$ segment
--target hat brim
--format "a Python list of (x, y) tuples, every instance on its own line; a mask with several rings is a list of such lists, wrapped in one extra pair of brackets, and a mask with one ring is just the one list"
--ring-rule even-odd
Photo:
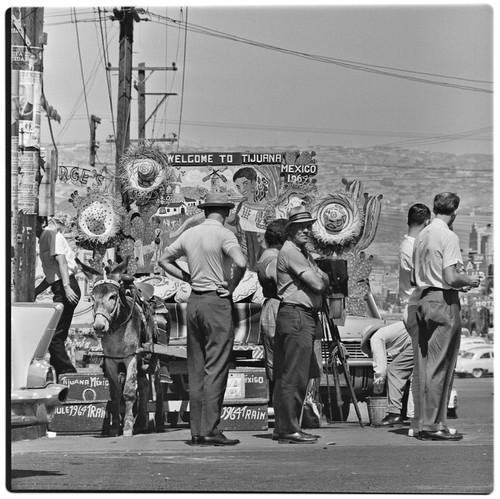
[(317, 220), (317, 218), (306, 218), (300, 220), (290, 221), (285, 224), (285, 227), (287, 227), (293, 224), (315, 223)]
[(360, 347), (363, 352), (370, 357), (372, 357), (372, 350), (370, 344), (370, 340), (374, 333), (378, 331), (382, 327), (379, 325), (373, 325), (367, 327), (363, 332), (362, 338), (361, 342)]
[(203, 203), (196, 206), (200, 209), (208, 208), (212, 207), (227, 208), (231, 209), (234, 208), (235, 204), (233, 203)]

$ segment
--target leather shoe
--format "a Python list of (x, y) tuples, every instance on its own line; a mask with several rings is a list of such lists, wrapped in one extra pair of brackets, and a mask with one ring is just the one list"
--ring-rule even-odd
[(418, 439), (421, 440), (444, 441), (457, 441), (463, 439), (463, 435), (458, 433), (452, 434), (445, 430), (433, 431), (426, 431), (424, 430), (419, 433)]
[(278, 440), (280, 444), (284, 443), (288, 443), (307, 444), (317, 443), (317, 438), (313, 436), (307, 436), (301, 432), (297, 432), (290, 434), (280, 434)]
[(276, 433), (273, 432), (272, 436), (272, 440), (275, 441), (279, 440), (279, 435), (280, 434)]
[(320, 435), (316, 435), (304, 432), (304, 431), (299, 432), (304, 436), (308, 437), (312, 437), (317, 439), (321, 438)]
[(240, 443), (240, 440), (236, 439), (229, 439), (221, 433), (214, 436), (203, 436), (199, 437), (200, 439), (200, 445), (209, 446), (207, 445), (222, 446), (230, 446), (235, 445)]
[(192, 446), (201, 445), (201, 437), (199, 436), (192, 436), (191, 439), (191, 441), (189, 442)]
[(379, 423), (374, 426), (381, 427), (391, 427), (395, 425), (396, 424), (403, 424), (403, 420), (402, 416), (397, 414), (391, 413), (389, 413), (386, 417), (382, 419), (380, 423)]

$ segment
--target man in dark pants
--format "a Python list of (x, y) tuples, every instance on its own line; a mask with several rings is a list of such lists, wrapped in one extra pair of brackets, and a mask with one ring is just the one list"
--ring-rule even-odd
[(316, 221), (302, 205), (291, 210), (287, 225), (288, 239), (283, 245), (278, 255), (277, 269), (278, 285), (278, 295), (282, 300), (277, 317), (273, 374), (275, 379), (274, 403), (275, 415), (275, 431), (278, 435), (279, 443), (317, 443), (317, 437), (301, 431), (299, 420), (308, 384), (310, 378), (320, 378), (320, 372), (314, 351), (314, 341), (319, 325), (318, 313), (322, 305), (322, 294), (329, 284), (328, 276), (320, 270), (306, 249), (312, 225)]
[(454, 193), (445, 192), (435, 196), (433, 210), (435, 217), (430, 224), (421, 231), (415, 239), (413, 256), (414, 274), (414, 281), (421, 292), (416, 311), (416, 316), (419, 332), (418, 359), (415, 363), (418, 367), (419, 372), (418, 415), (419, 438), (423, 440), (461, 440), (462, 435), (450, 432), (446, 424), (447, 406), (460, 344), (461, 324), (458, 290), (464, 288), (477, 287), (479, 283), (479, 276), (469, 276), (459, 273), (457, 265), (463, 265), (458, 237), (451, 229), (460, 201), (459, 197)]
[(53, 302), (63, 303), (64, 308), (49, 347), (50, 361), (58, 376), (62, 374), (76, 372), (76, 368), (72, 365), (65, 348), (65, 344), (74, 313), (81, 296), (81, 291), (75, 276), (78, 271), (74, 253), (69, 246), (63, 234), (65, 223), (62, 217), (53, 217), (47, 227), (45, 217), (37, 217), (35, 233), (39, 240), (39, 254), (45, 278), (35, 289), (36, 296), (50, 286), (53, 296)]
[[(206, 218), (204, 222), (183, 232), (165, 251), (159, 262), (160, 266), (168, 273), (191, 284), (192, 291), (187, 304), (187, 357), (189, 388), (191, 441), (191, 445), (235, 445), (240, 441), (227, 439), (218, 428), (229, 371), (229, 365), (234, 339), (234, 326), (232, 318), (232, 294), (246, 271), (246, 259), (233, 232), (223, 226), (233, 204), (225, 193), (209, 193), (199, 208), (204, 209)], [(189, 274), (178, 265), (177, 260), (184, 255), (187, 260)]]

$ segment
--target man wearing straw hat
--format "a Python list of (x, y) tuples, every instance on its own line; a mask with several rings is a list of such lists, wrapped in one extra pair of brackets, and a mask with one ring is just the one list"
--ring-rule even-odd
[[(246, 259), (233, 232), (223, 226), (234, 204), (230, 202), (226, 193), (213, 192), (207, 194), (205, 202), (197, 206), (205, 211), (205, 221), (201, 224), (190, 228), (181, 234), (165, 251), (158, 263), (168, 273), (191, 284), (192, 291), (187, 303), (187, 358), (189, 385), (191, 445), (214, 445), (218, 446), (235, 445), (240, 441), (226, 438), (218, 428), (229, 371), (229, 365), (234, 339), (234, 326), (232, 318), (232, 294), (245, 273), (246, 267)], [(187, 257), (188, 273), (180, 267), (177, 261), (182, 256)]]
[(320, 371), (314, 351), (314, 341), (317, 331), (320, 326), (318, 312), (322, 306), (322, 295), (329, 285), (328, 276), (319, 269), (306, 247), (309, 240), (312, 226), (315, 220), (303, 205), (291, 209), (286, 227), (288, 239), (283, 245), (278, 255), (277, 269), (278, 295), (281, 300), (276, 322), (275, 348), (273, 374), (276, 381), (274, 394), (275, 428), (280, 443), (308, 444), (317, 442), (317, 437), (301, 431), (300, 416), (309, 380), (320, 377)]

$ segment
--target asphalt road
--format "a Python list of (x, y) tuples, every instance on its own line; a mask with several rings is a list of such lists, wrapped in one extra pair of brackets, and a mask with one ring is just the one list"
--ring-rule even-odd
[(359, 403), (364, 428), (358, 424), (354, 409), (347, 423), (336, 423), (313, 431), (321, 436), (319, 443), (311, 445), (283, 445), (271, 440), (272, 429), (266, 432), (239, 431), (226, 433), (229, 437), (241, 439), (241, 445), (226, 448), (192, 447), (186, 443), (190, 436), (188, 428), (168, 429), (166, 433), (114, 438), (90, 436), (60, 436), (27, 441), (13, 442), (7, 456), (6, 481), (7, 489), (18, 492), (28, 491), (127, 492), (280, 492), (321, 493), (482, 494), (493, 492), (493, 378), (455, 380), (459, 401), (458, 418), (449, 423), (465, 436), (459, 442), (430, 442), (408, 437), (407, 426), (389, 429), (374, 428), (368, 425), (366, 404)]

